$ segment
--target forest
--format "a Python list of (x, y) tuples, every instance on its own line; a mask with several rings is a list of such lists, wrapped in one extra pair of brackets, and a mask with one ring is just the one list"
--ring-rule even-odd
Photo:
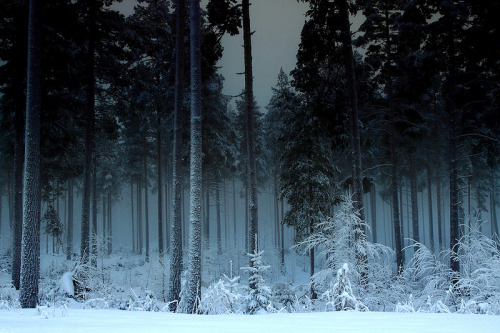
[[(0, 309), (67, 307), (204, 314), (248, 314), (355, 310), (359, 311), (500, 314), (500, 248), (498, 212), (500, 177), (500, 61), (499, 2), (494, 0), (301, 0), (292, 2), (307, 5), (293, 71), (277, 70), (271, 100), (260, 106), (255, 97), (251, 39), (258, 26), (253, 26), (250, 0), (137, 0), (132, 13), (123, 14), (117, 0), (0, 0)], [(220, 61), (225, 51), (222, 41), (228, 35), (240, 38), (243, 51), (241, 65), (244, 88), (236, 97), (225, 93)], [(353, 20), (362, 20), (354, 30)]]

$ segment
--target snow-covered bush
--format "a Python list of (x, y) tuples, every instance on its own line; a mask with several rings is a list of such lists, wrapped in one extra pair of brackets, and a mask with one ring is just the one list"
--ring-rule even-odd
[(343, 196), (341, 203), (333, 217), (327, 218), (316, 226), (314, 232), (296, 246), (306, 251), (312, 248), (317, 248), (321, 257), (325, 259), (325, 269), (317, 272), (312, 278), (315, 289), (321, 293), (327, 291), (336, 277), (335, 273), (347, 262), (353, 269), (348, 270), (349, 279), (355, 292), (361, 293), (360, 269), (357, 267), (356, 252), (364, 253), (368, 261), (368, 278), (365, 282), (372, 291), (381, 290), (386, 290), (396, 275), (392, 268), (395, 253), (387, 246), (372, 243), (365, 240), (358, 240), (355, 236), (358, 229), (363, 227), (370, 228), (360, 218), (354, 209), (352, 196)]
[(224, 275), (224, 279), (220, 279), (208, 287), (201, 300), (200, 305), (199, 312), (203, 314), (220, 314), (237, 313), (239, 310), (238, 301), (241, 296), (238, 292), (238, 282), (240, 277), (238, 276), (230, 278)]
[(250, 314), (254, 314), (262, 312), (272, 312), (276, 311), (271, 302), (271, 288), (264, 282), (263, 273), (271, 266), (264, 265), (262, 262), (262, 255), (264, 251), (259, 251), (255, 250), (253, 254), (249, 253), (248, 255), (252, 263), (252, 267), (242, 267), (241, 269), (249, 273), (249, 284), (254, 286), (254, 288), (248, 288), (248, 294), (245, 298), (245, 307), (244, 312)]
[(129, 302), (127, 308), (128, 311), (160, 311), (160, 305), (155, 296), (151, 291), (147, 290), (145, 292), (145, 296), (142, 298), (137, 295), (133, 289), (129, 289), (131, 290)]
[(296, 300), (296, 296), (291, 289), (290, 284), (286, 283), (276, 283), (272, 288), (272, 300), (275, 308), (279, 308), (284, 310), (288, 312), (295, 312), (296, 310), (295, 306)]
[(12, 284), (11, 284), (4, 286), (0, 287), (0, 309), (6, 309), (10, 310), (11, 309), (20, 308), (19, 298), (18, 294), (19, 294)]
[(326, 300), (326, 310), (341, 311), (351, 310), (362, 311), (368, 311), (367, 307), (355, 297), (348, 276), (349, 269), (348, 268), (348, 264), (344, 263), (342, 267), (338, 270), (336, 282), (333, 284), (332, 288), (323, 293), (321, 297)]

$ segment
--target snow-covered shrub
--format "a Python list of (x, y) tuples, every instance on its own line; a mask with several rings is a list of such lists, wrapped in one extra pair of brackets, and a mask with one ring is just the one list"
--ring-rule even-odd
[(322, 293), (326, 292), (336, 278), (335, 273), (347, 262), (352, 269), (348, 271), (349, 279), (352, 283), (352, 287), (356, 293), (361, 293), (360, 269), (357, 265), (356, 252), (364, 253), (368, 261), (367, 281), (364, 283), (373, 291), (385, 291), (394, 278), (395, 273), (391, 267), (393, 266), (394, 253), (389, 247), (379, 244), (375, 244), (363, 239), (356, 239), (356, 233), (363, 227), (369, 229), (368, 225), (362, 221), (354, 209), (352, 196), (343, 196), (341, 203), (333, 217), (329, 217), (317, 225), (314, 232), (296, 246), (306, 251), (312, 248), (317, 248), (321, 257), (325, 259), (325, 269), (317, 272), (312, 278), (311, 282), (316, 290)]
[(271, 266), (264, 265), (262, 262), (262, 255), (264, 251), (259, 251), (255, 250), (253, 254), (249, 253), (248, 255), (252, 263), (252, 267), (242, 267), (241, 269), (249, 273), (249, 284), (254, 286), (254, 288), (248, 288), (248, 294), (245, 298), (245, 313), (252, 314), (263, 312), (274, 312), (275, 310), (271, 303), (271, 288), (264, 282), (263, 273)]
[(110, 307), (108, 301), (104, 298), (93, 298), (88, 300), (83, 304), (83, 308), (86, 309), (107, 309)]
[[(461, 237), (458, 243), (458, 252), (451, 255), (460, 262), (460, 272), (456, 287), (460, 292), (461, 301), (459, 310), (475, 313), (479, 313), (487, 310), (488, 313), (500, 313), (500, 309), (497, 304), (500, 303), (500, 245), (496, 239), (489, 238), (479, 231), (479, 221), (466, 229), (465, 235)], [(479, 309), (479, 304), (483, 305)]]
[(157, 300), (155, 294), (148, 290), (145, 291), (145, 296), (142, 298), (137, 295), (133, 289), (129, 289), (131, 290), (129, 302), (127, 308), (128, 311), (160, 311), (160, 306)]
[(238, 303), (237, 303), (241, 296), (238, 292), (238, 282), (240, 277), (238, 276), (230, 278), (224, 275), (224, 279), (220, 279), (208, 287), (201, 300), (200, 305), (199, 312), (203, 314), (219, 314), (238, 313)]
[(19, 298), (18, 294), (19, 294), (12, 284), (11, 284), (4, 286), (0, 287), (0, 309), (6, 309), (10, 310), (11, 309), (20, 308)]
[(341, 311), (351, 310), (362, 311), (368, 311), (367, 307), (355, 297), (348, 276), (349, 269), (348, 268), (348, 264), (344, 263), (342, 267), (338, 270), (336, 282), (333, 284), (332, 288), (323, 293), (321, 297), (326, 300), (326, 310)]
[(290, 288), (290, 284), (286, 283), (276, 283), (272, 288), (272, 299), (274, 304), (275, 304), (274, 308), (280, 308), (288, 312), (294, 312), (296, 311), (295, 307), (296, 297), (292, 290)]

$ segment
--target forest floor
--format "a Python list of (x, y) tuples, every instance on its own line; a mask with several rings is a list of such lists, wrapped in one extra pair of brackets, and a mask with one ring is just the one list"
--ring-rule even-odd
[[(153, 253), (149, 263), (144, 261), (144, 256), (122, 253), (98, 257), (98, 269), (93, 272), (94, 286), (99, 287), (99, 293), (87, 295), (85, 300), (76, 301), (61, 294), (64, 283), (63, 275), (74, 268), (75, 262), (66, 260), (64, 255), (42, 254), (41, 263), (40, 297), (42, 306), (35, 309), (20, 309), (17, 302), (18, 294), (10, 285), (10, 254), (4, 253), (0, 258), (0, 332), (51, 332), (180, 332), (184, 333), (199, 332), (287, 332), (339, 332), (410, 333), (437, 332), (464, 333), (479, 332), (483, 333), (497, 332), (500, 325), (500, 316), (469, 314), (412, 312), (408, 313), (392, 312), (324, 312), (322, 307), (306, 313), (275, 313), (252, 315), (231, 314), (211, 315), (189, 315), (166, 312), (162, 295), (169, 272), (158, 264), (158, 256)], [(270, 284), (286, 283), (298, 291), (304, 285), (307, 293), (307, 257), (289, 256), (285, 275), (272, 268), (266, 277)], [(229, 274), (228, 270), (216, 267), (229, 267), (229, 258), (210, 259), (212, 263), (204, 272), (208, 284), (214, 281), (214, 277)], [(235, 265), (246, 265), (247, 260), (243, 254), (240, 258), (231, 258)], [(246, 284), (246, 277), (242, 276), (241, 285)]]

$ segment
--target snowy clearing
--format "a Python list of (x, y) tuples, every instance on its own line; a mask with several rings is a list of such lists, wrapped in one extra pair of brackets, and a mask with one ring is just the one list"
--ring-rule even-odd
[(477, 332), (486, 333), (499, 331), (500, 321), (499, 316), (450, 314), (359, 312), (337, 312), (317, 313), (248, 315), (219, 315), (215, 316), (178, 314), (151, 312), (132, 312), (116, 310), (66, 309), (46, 310), (25, 309), (21, 310), (0, 310), (0, 332), (35, 332), (39, 333), (74, 332), (189, 332), (274, 332), (339, 332), (410, 333), (435, 332), (444, 333)]

